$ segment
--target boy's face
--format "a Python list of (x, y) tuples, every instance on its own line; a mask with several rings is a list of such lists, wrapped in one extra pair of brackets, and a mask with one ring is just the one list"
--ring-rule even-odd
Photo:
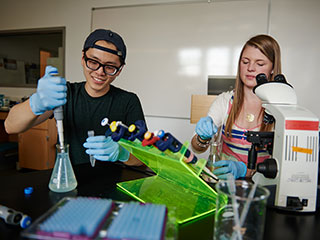
[[(122, 69), (119, 70), (116, 74), (112, 76), (105, 73), (105, 72), (102, 66), (96, 70), (92, 70), (87, 67), (85, 60), (84, 54), (85, 54), (87, 58), (94, 60), (102, 64), (112, 66), (119, 68), (121, 67), (121, 63), (119, 58), (117, 55), (104, 51), (94, 48), (89, 48), (83, 55), (82, 58), (81, 63), (83, 67), (83, 70), (86, 80), (85, 88), (89, 95), (93, 97), (98, 97), (103, 95), (109, 91), (110, 85), (113, 81), (120, 73)], [(103, 40), (96, 41), (96, 45), (115, 50), (117, 50), (114, 44), (107, 42)]]

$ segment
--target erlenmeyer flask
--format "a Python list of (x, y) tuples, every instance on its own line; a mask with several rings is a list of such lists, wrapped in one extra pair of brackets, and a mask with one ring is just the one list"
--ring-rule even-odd
[(71, 163), (69, 156), (69, 145), (65, 145), (65, 146), (61, 148), (58, 144), (56, 146), (57, 152), (55, 165), (53, 170), (49, 184), (49, 188), (51, 191), (58, 192), (66, 192), (71, 191), (77, 187), (77, 182)]

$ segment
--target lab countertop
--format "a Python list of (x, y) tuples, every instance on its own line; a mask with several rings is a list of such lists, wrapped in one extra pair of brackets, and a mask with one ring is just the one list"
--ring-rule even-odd
[[(133, 201), (133, 199), (118, 189), (115, 183), (151, 176), (143, 167), (135, 168), (129, 168), (122, 165), (97, 161), (94, 169), (88, 164), (79, 165), (74, 167), (74, 171), (78, 182), (78, 187), (73, 191), (63, 194), (55, 193), (49, 190), (48, 185), (52, 170), (43, 170), (4, 176), (0, 176), (0, 186), (1, 190), (0, 199), (0, 204), (24, 213), (30, 216), (34, 220), (41, 216), (60, 200), (64, 197), (87, 196), (113, 199), (117, 201)], [(292, 213), (278, 210), (271, 208), (267, 208), (266, 220), (264, 236), (264, 240), (286, 240), (290, 239), (299, 240), (320, 239), (320, 209), (313, 213)], [(201, 219), (179, 226), (178, 239), (195, 239), (199, 240), (204, 239), (212, 239), (213, 227), (213, 214), (212, 214)], [(20, 235), (22, 230), (20, 227), (6, 224), (1, 218), (0, 223), (0, 240), (9, 240), (23, 239)], [(24, 195), (24, 188), (31, 186), (35, 189), (30, 196)]]

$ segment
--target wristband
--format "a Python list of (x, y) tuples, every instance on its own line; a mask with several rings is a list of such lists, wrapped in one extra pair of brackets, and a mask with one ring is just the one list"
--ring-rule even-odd
[(211, 140), (202, 140), (199, 135), (197, 135), (196, 140), (197, 140), (196, 142), (197, 146), (202, 147), (200, 148), (205, 148), (209, 145), (210, 141)]

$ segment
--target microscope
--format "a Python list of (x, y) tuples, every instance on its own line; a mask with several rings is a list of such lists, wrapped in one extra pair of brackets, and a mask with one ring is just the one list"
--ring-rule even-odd
[[(316, 211), (317, 194), (318, 163), (319, 145), (319, 120), (313, 113), (297, 104), (297, 96), (292, 86), (288, 83), (282, 74), (275, 76), (274, 81), (269, 82), (264, 74), (260, 74), (256, 76), (257, 85), (253, 90), (256, 95), (261, 99), (263, 108), (265, 108), (264, 123), (274, 124), (274, 132), (259, 132), (249, 131), (246, 133), (248, 141), (252, 143), (248, 156), (248, 169), (256, 169), (256, 172), (252, 179), (270, 190), (271, 194), (269, 198), (269, 203), (274, 207), (290, 211), (303, 212), (312, 212)], [(256, 164), (257, 156), (257, 151), (262, 148), (266, 149), (272, 157), (265, 160), (261, 163)]]

